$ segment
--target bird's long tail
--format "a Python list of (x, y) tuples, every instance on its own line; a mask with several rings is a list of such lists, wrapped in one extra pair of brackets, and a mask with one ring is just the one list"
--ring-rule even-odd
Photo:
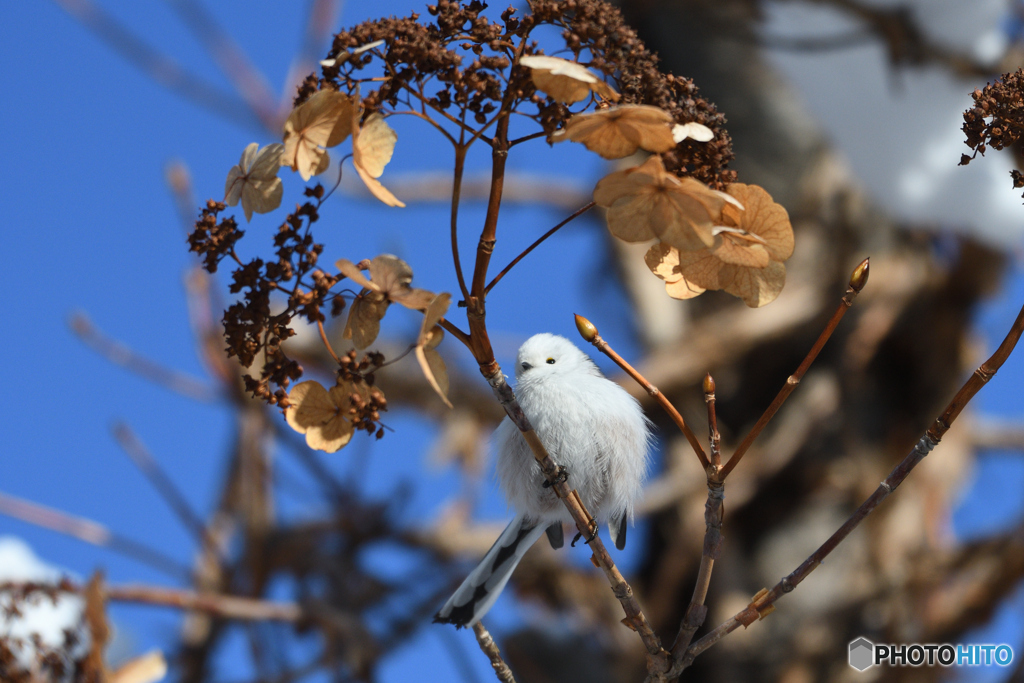
[(491, 607), (506, 584), (515, 568), (527, 551), (545, 532), (545, 525), (536, 523), (520, 515), (515, 517), (498, 538), (479, 564), (468, 576), (434, 617), (434, 623), (452, 623), (458, 628), (474, 625)]

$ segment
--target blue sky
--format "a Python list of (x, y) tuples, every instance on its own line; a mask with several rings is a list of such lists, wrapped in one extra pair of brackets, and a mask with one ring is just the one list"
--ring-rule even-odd
[[(96, 326), (124, 344), (176, 370), (204, 378), (190, 331), (181, 275), (194, 263), (162, 174), (169, 160), (181, 160), (189, 167), (198, 199), (222, 196), (225, 176), (249, 141), (274, 141), (256, 126), (238, 126), (179, 98), (117, 55), (53, 2), (5, 3), (0, 6), (6, 164), (0, 194), (4, 244), (0, 312), (9, 325), (5, 337), (9, 397), (0, 422), (4, 434), (0, 491), (96, 520), (186, 562), (195, 545), (189, 536), (109, 436), (113, 421), (129, 423), (200, 512), (209, 512), (222, 476), (222, 456), (234, 437), (231, 411), (222, 405), (194, 403), (110, 364), (77, 341), (65, 322), (74, 310), (86, 312)], [(515, 270), (489, 300), (489, 315), (500, 362), (506, 362), (524, 338), (539, 330), (574, 336), (571, 312), (587, 314), (628, 358), (636, 348), (629, 336), (622, 295), (597, 278), (600, 238), (581, 224), (569, 227), (529, 259), (530, 268)], [(322, 227), (344, 234), (345, 253), (327, 251), (328, 264), (341, 256), (356, 260), (385, 251), (407, 256), (416, 271), (416, 284), (437, 291), (456, 289), (446, 251), (435, 246), (444, 239), (447, 209), (441, 205), (406, 209), (402, 213), (340, 196), (323, 211)], [(295, 3), (261, 3), (259, 14), (251, 4), (233, 0), (208, 4), (279, 93), (303, 28)], [(401, 480), (415, 475), (420, 485), (407, 514), (428, 517), (459, 481), (451, 471), (424, 470), (421, 445), (434, 435), (433, 426), (412, 416), (398, 416), (399, 435), (389, 435), (380, 445), (387, 453), (369, 488), (386, 496)], [(24, 537), (40, 557), (84, 577), (103, 566), (110, 581), (163, 583), (174, 581), (148, 567), (59, 535), (0, 516), (0, 534)], [(187, 68), (229, 90), (198, 43), (164, 3), (108, 3), (119, 18)], [(1017, 521), (1024, 512), (1024, 468), (1018, 455), (983, 454), (975, 476), (999, 483), (983, 510), (969, 496), (955, 519), (964, 535), (994, 530), (990, 520)], [(384, 665), (381, 681), (405, 680), (411, 671), (430, 665), (441, 681), (456, 675), (437, 632), (429, 628)], [(494, 260), (499, 267), (565, 214), (559, 210), (511, 206), (502, 215), (502, 233)], [(112, 611), (134, 651), (167, 643), (177, 628), (177, 614), (148, 608), (117, 607)], [(557, 159), (540, 142), (513, 169), (551, 175), (556, 162), (582, 189), (591, 186), (602, 169), (589, 154), (561, 148)], [(414, 120), (394, 121), (400, 140), (388, 174), (435, 169), (441, 149)], [(979, 404), (988, 414), (1020, 421), (1024, 361), (1014, 356), (981, 395)], [(1024, 276), (1015, 268), (1005, 289), (979, 314), (978, 329), (989, 346), (998, 341), (1024, 299)], [(339, 26), (373, 16), (406, 12), (417, 4), (396, 1), (346, 4)], [(948, 83), (903, 97), (927, 109), (930, 96), (947, 101)], [(518, 612), (501, 602), (492, 619), (496, 632), (516, 624)], [(250, 235), (268, 238), (283, 210), (253, 222)], [(484, 680), (492, 674), (465, 632), (458, 635)], [(873, 54), (865, 56), (865, 88), (885, 77)], [(412, 331), (419, 322), (412, 316), (388, 316), (391, 331)], [(965, 104), (954, 99), (934, 124), (942, 131)], [(285, 207), (300, 199), (298, 178), (285, 177)], [(505, 516), (499, 496), (490, 496), (481, 513), (494, 518)], [(478, 226), (479, 205), (465, 208), (462, 225)], [(489, 167), (484, 156), (470, 158), (470, 172)], [(466, 229), (463, 253), (471, 253), (474, 230)], [(799, 84), (801, 67), (782, 65)], [(861, 144), (837, 134), (843, 149)], [(907, 156), (906, 168), (929, 167)], [(1019, 233), (1000, 238), (1019, 247)], [(345, 452), (334, 462), (342, 472)]]

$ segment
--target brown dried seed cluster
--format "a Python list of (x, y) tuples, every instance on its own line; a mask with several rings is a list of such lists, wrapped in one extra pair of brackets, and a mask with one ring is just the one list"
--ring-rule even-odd
[(226, 208), (225, 203), (208, 200), (206, 207), (202, 209), (200, 218), (195, 222), (195, 229), (189, 236), (188, 241), (191, 251), (203, 256), (205, 269), (211, 273), (215, 273), (220, 261), (232, 251), (236, 242), (244, 236), (244, 231), (238, 228), (237, 224), (233, 217), (226, 217), (218, 223), (217, 218), (218, 214)]
[[(352, 108), (353, 162), (370, 188), (392, 153), (378, 142), (394, 142), (394, 135), (378, 115), (412, 107), (434, 117), (440, 126), (482, 127), (491, 124), (498, 112), (523, 114), (549, 133), (565, 129), (571, 115), (568, 107), (537, 88), (529, 67), (513, 64), (518, 57), (539, 52), (529, 34), (540, 26), (558, 28), (600, 110), (621, 93), (620, 107), (650, 106), (664, 111), (664, 144), (651, 145), (642, 135), (638, 145), (649, 151), (661, 152), (664, 172), (701, 181), (713, 189), (724, 189), (735, 177), (726, 167), (733, 154), (722, 116), (701, 96), (691, 80), (660, 73), (657, 60), (624, 22), (618, 10), (602, 0), (532, 0), (524, 17), (511, 7), (497, 16), (485, 14), (486, 3), (443, 0), (427, 7), (433, 21), (421, 21), (419, 15), (368, 21), (336, 35), (320, 76), (309, 75), (298, 89), (295, 106), (308, 102), (320, 90), (340, 91), (347, 97), (363, 90), (362, 102)], [(282, 343), (295, 334), (289, 324), (297, 314), (312, 323), (324, 321), (324, 306), (330, 301), (332, 317), (341, 314), (347, 303), (332, 290), (341, 278), (316, 268), (322, 249), (310, 233), (324, 195), (322, 186), (306, 189), (309, 200), (286, 218), (274, 238), (275, 255), (241, 263), (233, 247), (244, 234), (232, 218), (217, 220), (225, 205), (209, 202), (189, 240), (192, 250), (203, 256), (211, 273), (226, 256), (237, 262), (230, 291), (242, 296), (223, 315), (228, 351), (248, 367), (258, 360), (258, 372), (245, 378), (247, 390), (273, 404), (287, 402), (288, 388), (302, 375), (302, 368), (282, 351)], [(321, 172), (316, 159), (331, 142), (315, 136), (318, 120), (303, 121), (293, 112), (291, 138), (285, 130), (285, 158), (306, 177)], [(361, 341), (370, 344), (388, 301), (406, 302), (389, 295), (365, 316), (368, 299), (381, 296), (371, 286), (349, 310), (351, 336), (356, 339), (352, 320), (365, 322)], [(711, 138), (700, 141), (670, 133), (674, 124), (696, 124), (707, 128)], [(272, 313), (271, 298), (274, 292), (287, 294), (287, 307)], [(434, 347), (421, 345), (430, 367), (444, 368), (441, 362), (426, 353)], [(402, 206), (397, 199), (376, 194), (391, 206)], [(373, 159), (363, 147), (384, 150)], [(592, 101), (584, 91), (584, 109)], [(323, 92), (323, 101), (339, 98)], [(576, 94), (562, 101), (577, 101)]]
[[(231, 293), (242, 293), (242, 300), (235, 302), (225, 312), (223, 320), (228, 355), (238, 357), (243, 366), (250, 367), (262, 350), (264, 356), (259, 378), (245, 377), (246, 390), (274, 405), (284, 399), (288, 385), (303, 375), (301, 366), (282, 352), (281, 344), (296, 333), (289, 325), (293, 317), (298, 315), (313, 323), (324, 320), (321, 309), (337, 279), (317, 269), (316, 264), (324, 246), (314, 242), (309, 227), (318, 220), (318, 203), (306, 202), (286, 217), (274, 238), (277, 260), (267, 262), (257, 257), (236, 269), (230, 289)], [(288, 305), (281, 313), (272, 314), (270, 298), (274, 290), (288, 293)], [(307, 189), (307, 196), (317, 198), (323, 195), (322, 186)], [(302, 285), (307, 279), (313, 282), (304, 289)]]
[[(543, 23), (562, 27), (567, 46), (578, 56), (587, 50), (593, 57), (588, 66), (614, 79), (621, 97), (620, 104), (642, 104), (658, 107), (669, 113), (679, 123), (697, 122), (711, 129), (715, 135), (709, 142), (684, 141), (662, 156), (666, 169), (679, 175), (690, 175), (716, 189), (724, 189), (727, 184), (735, 181), (735, 173), (725, 168), (733, 157), (730, 139), (724, 128), (725, 119), (710, 102), (700, 97), (698, 89), (690, 79), (661, 72), (658, 67), (659, 58), (646, 49), (634, 30), (627, 25), (618, 9), (600, 0), (534, 0), (531, 4), (532, 13), (524, 18), (522, 30), (528, 31), (534, 25)], [(547, 128), (549, 121), (544, 124), (550, 135), (555, 128)]]
[[(1021, 138), (1024, 133), (1024, 72), (1019, 68), (1016, 72), (1003, 74), (999, 80), (973, 92), (974, 106), (964, 112), (964, 124), (962, 129), (966, 135), (966, 144), (975, 151), (973, 155), (961, 155), (960, 165), (966, 165), (979, 153), (983, 155), (989, 147), (998, 150), (1021, 144)], [(1011, 173), (1014, 188), (1024, 187), (1024, 175), (1014, 169)]]

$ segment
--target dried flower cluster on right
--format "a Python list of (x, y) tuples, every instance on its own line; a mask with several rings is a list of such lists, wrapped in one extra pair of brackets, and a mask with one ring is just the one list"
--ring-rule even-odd
[(665, 281), (667, 294), (678, 299), (690, 299), (708, 290), (723, 290), (742, 299), (749, 307), (760, 307), (776, 299), (785, 284), (785, 261), (793, 254), (794, 236), (788, 214), (761, 186), (730, 183), (722, 193), (691, 177), (682, 178), (666, 170), (660, 154), (670, 151), (686, 138), (705, 143), (713, 138), (712, 130), (696, 122), (677, 123), (669, 113), (655, 106), (629, 104), (616, 105), (618, 94), (581, 64), (550, 56), (528, 56), (519, 61), (531, 69), (535, 86), (557, 100), (570, 105), (592, 92), (603, 100), (604, 107), (594, 112), (575, 114), (549, 140), (578, 142), (607, 159), (618, 159), (645, 152), (651, 155), (642, 163), (610, 174), (598, 182), (593, 194), (595, 203), (607, 210), (607, 225), (614, 236), (628, 242), (659, 240), (646, 254), (645, 260), (653, 274)]

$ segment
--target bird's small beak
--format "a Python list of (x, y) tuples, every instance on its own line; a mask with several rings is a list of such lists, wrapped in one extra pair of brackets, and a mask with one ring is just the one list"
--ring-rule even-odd
[(528, 370), (532, 368), (532, 365), (526, 362), (524, 362), (520, 364), (523, 371), (524, 371)]

